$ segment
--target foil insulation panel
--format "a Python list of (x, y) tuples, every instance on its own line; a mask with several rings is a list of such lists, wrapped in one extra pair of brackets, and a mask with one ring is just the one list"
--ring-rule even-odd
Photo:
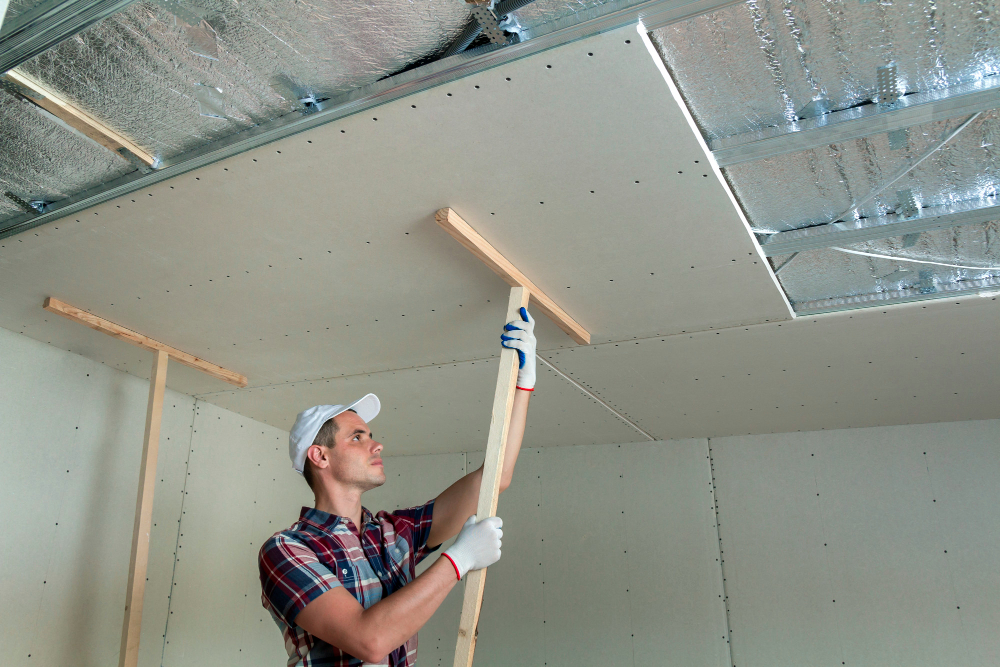
[[(607, 4), (607, 0), (535, 0), (531, 3), (513, 13), (517, 20), (518, 24), (529, 29), (536, 28), (560, 19)], [(642, 0), (635, 0), (635, 2), (618, 2), (618, 6), (626, 6)]]
[[(9, 192), (22, 200), (56, 201), (124, 175), (135, 170), (133, 165), (67, 126), (29, 102), (0, 89), (0, 167), (0, 194)], [(21, 215), (25, 212), (7, 196), (0, 196), (0, 219)]]
[(255, 0), (233, 3), (222, 0), (200, 0), (196, 3), (163, 0), (137, 3), (95, 25), (21, 66), (22, 71), (65, 95), (72, 102), (161, 159), (176, 156), (259, 123), (305, 108), (314, 102), (372, 83), (444, 48), (463, 28), (470, 12), (464, 3), (447, 0), (320, 1), (309, 3), (278, 3)]
[(726, 175), (754, 228), (769, 232), (782, 231), (834, 221), (857, 205), (857, 213), (847, 217), (875, 217), (897, 212), (899, 204), (898, 190), (910, 189), (918, 203), (924, 207), (941, 205), (994, 195), (1000, 187), (1000, 113), (994, 110), (980, 115), (956, 136), (895, 182), (890, 182), (935, 147), (964, 121), (966, 117), (935, 122), (908, 128), (902, 145), (885, 133), (824, 147), (731, 166), (725, 169)]
[[(974, 287), (981, 281), (1000, 278), (1000, 222), (992, 221), (984, 224), (960, 226), (924, 232), (918, 238), (898, 237), (800, 253), (779, 272), (779, 278), (793, 305), (830, 298), (885, 294), (903, 290), (914, 290), (926, 294), (934, 294), (944, 286), (961, 287), (964, 283)], [(773, 258), (778, 266), (789, 257)]]
[(994, 20), (995, 6), (990, 0), (919, 0), (912, 2), (860, 2), (856, 0), (788, 0), (771, 3), (752, 0), (653, 31), (651, 36), (708, 140), (765, 129), (822, 112), (849, 108), (870, 101), (876, 94), (878, 68), (895, 62), (899, 93), (935, 90), (1000, 72), (1000, 25)]

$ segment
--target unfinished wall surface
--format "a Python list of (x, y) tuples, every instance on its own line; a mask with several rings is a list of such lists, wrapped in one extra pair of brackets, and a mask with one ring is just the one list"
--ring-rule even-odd
[[(0, 608), (4, 609), (0, 638), (5, 666), (102, 667), (118, 663), (133, 525), (149, 383), (99, 363), (0, 328), (0, 513), (3, 530), (0, 540)], [(195, 403), (193, 398), (168, 390), (165, 395), (144, 609), (140, 664), (151, 667), (160, 664), (170, 584)]]
[(799, 665), (945, 665), (982, 666), (1000, 664), (1000, 576), (996, 566), (1000, 559), (1000, 421), (993, 420), (715, 439), (711, 440), (734, 661), (740, 667)]
[[(774, 665), (829, 664), (988, 665), (1000, 663), (1000, 645), (993, 631), (1000, 622), (1000, 520), (996, 516), (1000, 470), (1000, 420), (647, 443), (525, 448), (512, 487), (500, 498), (499, 513), (505, 520), (504, 558), (489, 572), (476, 665)], [(146, 381), (5, 330), (0, 330), (0, 483), (5, 529), (0, 545), (0, 603), (8, 612), (0, 629), (5, 665), (106, 666), (117, 660), (147, 389)], [(142, 667), (180, 667), (218, 664), (271, 667), (287, 660), (279, 633), (260, 603), (255, 554), (266, 537), (291, 523), (312, 495), (287, 463), (286, 432), (170, 391), (165, 404), (140, 661)], [(481, 452), (387, 458), (388, 484), (365, 497), (369, 508), (390, 510), (425, 502), (482, 461)], [(450, 665), (463, 592), (457, 587), (420, 634), (420, 665)]]
[[(31, 667), (106, 667), (118, 661), (148, 390), (147, 381), (5, 329), (0, 329), (0, 519), (4, 528), (0, 542), (0, 607), (5, 610), (0, 628), (3, 665)], [(241, 507), (250, 484), (249, 469), (262, 463), (260, 447), (280, 439), (282, 471), (295, 475), (287, 464), (287, 434), (169, 390), (165, 395), (157, 471), (139, 661), (141, 667), (161, 666), (169, 617), (173, 620), (171, 590), (177, 576), (174, 568), (188, 568), (185, 551), (200, 553), (184, 539), (186, 486), (192, 470), (221, 479), (214, 492), (215, 541), (228, 549), (223, 558), (195, 572), (209, 591), (237, 572), (225, 562), (236, 561), (246, 532), (246, 551), (257, 553), (242, 517), (251, 517), (267, 526), (268, 515)], [(199, 621), (218, 634), (220, 622), (233, 618), (231, 606), (216, 615), (204, 597)], [(279, 658), (258, 664), (284, 664), (281, 642), (260, 642)], [(196, 528), (205, 516), (195, 515), (191, 519)], [(254, 538), (267, 529), (253, 525)], [(252, 602), (259, 608), (259, 586)], [(195, 640), (202, 638), (191, 630), (186, 635)], [(187, 664), (208, 664), (199, 657)], [(186, 584), (191, 570), (181, 570)], [(203, 656), (211, 652), (199, 644)]]
[[(498, 512), (505, 522), (504, 558), (489, 571), (475, 665), (644, 665), (677, 664), (723, 667), (727, 659), (726, 631), (706, 439), (644, 444), (561, 447), (523, 450), (512, 487), (501, 496)], [(212, 405), (198, 403), (174, 592), (163, 663), (167, 667), (225, 664), (262, 666), (283, 664), (285, 653), (279, 632), (260, 603), (256, 550), (272, 533), (293, 523), (302, 504), (309, 504), (308, 490), (288, 464), (284, 436)], [(393, 510), (426, 502), (482, 462), (482, 452), (386, 458), (387, 485), (364, 496), (368, 508)], [(420, 633), (420, 665), (451, 665), (462, 598), (459, 586)], [(199, 445), (217, 440), (216, 432), (242, 427), (250, 432), (240, 453)]]

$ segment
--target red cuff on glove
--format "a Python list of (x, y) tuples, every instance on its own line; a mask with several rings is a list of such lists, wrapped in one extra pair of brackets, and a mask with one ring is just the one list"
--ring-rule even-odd
[(461, 576), (459, 569), (457, 565), (451, 557), (446, 553), (442, 553), (442, 557), (443, 556), (448, 559), (448, 560), (452, 565), (455, 570), (457, 578), (460, 582)]

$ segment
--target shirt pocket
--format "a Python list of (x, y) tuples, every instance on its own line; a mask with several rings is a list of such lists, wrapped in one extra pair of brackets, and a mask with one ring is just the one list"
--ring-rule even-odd
[(358, 582), (357, 574), (355, 568), (349, 564), (338, 563), (335, 566), (336, 575), (341, 584), (352, 591), (357, 590)]

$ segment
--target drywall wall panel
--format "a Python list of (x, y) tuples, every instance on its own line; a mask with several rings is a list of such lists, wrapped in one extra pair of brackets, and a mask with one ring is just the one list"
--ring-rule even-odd
[(994, 507), (998, 498), (995, 474), (1000, 466), (1000, 420), (725, 438), (712, 441), (734, 662), (739, 665), (864, 664), (938, 665), (942, 664), (991, 665), (1000, 657), (1000, 642), (988, 628), (996, 628), (1000, 580), (994, 569), (1000, 541)]
[[(280, 527), (290, 525), (297, 517), (302, 502), (308, 503), (308, 488), (291, 468), (287, 456), (287, 434), (217, 407), (199, 401), (195, 413), (186, 488), (184, 494), (171, 603), (166, 633), (164, 665), (241, 664), (279, 664), (287, 658), (278, 632), (269, 617), (262, 614), (256, 554), (264, 541)], [(257, 641), (257, 635), (267, 633), (274, 642)]]
[[(927, 445), (926, 468), (934, 508), (941, 513), (938, 524), (941, 528), (940, 548), (947, 550), (946, 563), (949, 575), (953, 575), (955, 608), (961, 607), (960, 619), (965, 646), (972, 664), (1000, 664), (1000, 648), (995, 631), (1000, 622), (1000, 573), (996, 566), (1000, 552), (1000, 514), (995, 509), (1000, 506), (1000, 467), (998, 421), (978, 421), (950, 425), (949, 429), (936, 424), (929, 436), (937, 442)], [(966, 442), (969, 446), (961, 448), (950, 447), (949, 443), (955, 440)]]
[[(797, 445), (801, 433), (766, 448), (738, 438), (711, 440), (724, 575), (729, 598), (731, 639), (736, 665), (821, 664), (839, 654), (839, 638), (830, 631), (834, 624), (829, 570), (824, 565), (822, 528), (816, 517), (818, 503), (812, 454)], [(727, 457), (716, 456), (717, 447), (733, 452)]]
[(626, 535), (622, 549), (627, 568), (634, 665), (672, 665), (726, 667), (729, 660), (717, 532), (712, 491), (707, 439), (697, 439), (628, 445), (621, 448), (624, 464)]
[[(541, 449), (522, 449), (519, 455), (511, 485), (499, 498), (497, 514), (504, 521), (501, 560), (488, 569), (483, 605), (480, 617), (475, 663), (479, 667), (504, 667), (510, 665), (543, 665), (546, 661), (545, 640), (546, 624), (543, 601), (543, 573), (546, 567), (542, 541), (545, 535), (544, 511), (542, 507), (543, 454)], [(470, 469), (474, 469), (484, 457), (483, 452), (476, 452), (475, 466), (470, 453)], [(457, 622), (451, 648), (453, 656), (457, 630)], [(548, 563), (549, 569), (558, 566), (558, 561)]]
[(576, 665), (583, 659), (593, 664), (608, 665), (631, 664), (633, 652), (627, 566), (624, 558), (626, 506), (622, 445), (544, 448), (542, 455), (541, 482), (544, 534), (541, 540), (543, 583), (539, 594), (543, 597), (545, 634), (544, 662), (553, 667)]
[[(147, 382), (79, 356), (0, 328), (0, 476), (4, 532), (0, 545), (0, 607), (18, 612), (5, 614), (0, 633), (5, 665), (102, 666), (116, 663), (119, 649), (148, 392)], [(165, 397), (156, 486), (140, 652), (143, 666), (159, 664), (180, 497), (189, 442), (194, 400), (169, 390)]]

